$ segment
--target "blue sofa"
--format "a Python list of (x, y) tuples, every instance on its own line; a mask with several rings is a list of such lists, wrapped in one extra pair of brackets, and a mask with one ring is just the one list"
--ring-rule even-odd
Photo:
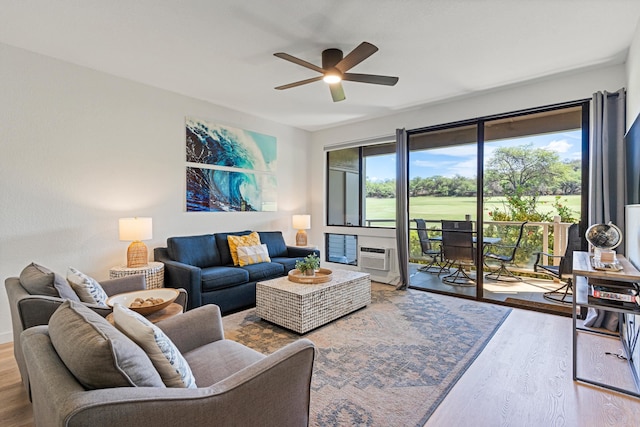
[(287, 246), (280, 231), (258, 232), (262, 244), (266, 244), (271, 262), (242, 266), (234, 266), (229, 247), (227, 236), (232, 235), (240, 236), (250, 234), (252, 231), (230, 232), (191, 236), (171, 237), (167, 239), (167, 247), (154, 248), (154, 259), (165, 264), (165, 287), (186, 288), (188, 295), (187, 309), (191, 309), (207, 304), (217, 304), (224, 314), (255, 306), (255, 282), (268, 280), (286, 275), (291, 270), (295, 268), (296, 261), (312, 253), (320, 256), (319, 250)]

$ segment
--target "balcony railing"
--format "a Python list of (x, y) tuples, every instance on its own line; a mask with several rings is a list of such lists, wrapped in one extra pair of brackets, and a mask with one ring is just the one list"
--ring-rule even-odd
[[(525, 227), (525, 231), (516, 264), (513, 269), (517, 271), (532, 273), (535, 253), (540, 252), (563, 256), (567, 242), (568, 230), (572, 223), (561, 222), (559, 215), (551, 222), (528, 222)], [(500, 236), (502, 231), (507, 227), (514, 229), (522, 223), (515, 221), (484, 221), (485, 236)], [(417, 262), (423, 259), (415, 226), (409, 226), (410, 238), (410, 261)], [(440, 220), (425, 220), (430, 235), (439, 236)], [(543, 256), (542, 264), (549, 265), (557, 265), (560, 259)], [(366, 223), (380, 223), (395, 222), (394, 220), (368, 219)], [(516, 242), (505, 241), (504, 244), (512, 244)]]

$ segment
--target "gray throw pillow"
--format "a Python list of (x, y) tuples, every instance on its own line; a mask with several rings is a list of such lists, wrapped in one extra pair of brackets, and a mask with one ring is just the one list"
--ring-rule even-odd
[(77, 302), (80, 302), (80, 298), (78, 296), (72, 288), (68, 281), (62, 276), (56, 273), (55, 272), (54, 283), (54, 288), (58, 291), (60, 298), (67, 299)]
[(55, 311), (49, 321), (49, 336), (58, 355), (68, 369), (86, 389), (95, 389), (132, 386), (145, 387), (165, 387), (163, 381), (144, 351), (105, 319), (81, 303), (67, 300)]
[(44, 267), (32, 262), (32, 263), (25, 267), (20, 274), (20, 281), (23, 287), (32, 295), (41, 295), (57, 297), (60, 296), (54, 285), (55, 273)]

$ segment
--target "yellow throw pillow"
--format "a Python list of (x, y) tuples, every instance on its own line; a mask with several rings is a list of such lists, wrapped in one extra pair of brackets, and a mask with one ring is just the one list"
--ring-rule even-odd
[(244, 266), (248, 265), (261, 263), (266, 262), (271, 262), (266, 244), (260, 244), (262, 245), (246, 246), (237, 246), (237, 252), (240, 266)]
[(260, 239), (258, 233), (254, 231), (250, 235), (238, 236), (228, 235), (227, 238), (230, 249), (230, 253), (233, 260), (234, 265), (238, 267), (239, 263), (237, 249), (240, 246), (253, 246), (261, 244)]

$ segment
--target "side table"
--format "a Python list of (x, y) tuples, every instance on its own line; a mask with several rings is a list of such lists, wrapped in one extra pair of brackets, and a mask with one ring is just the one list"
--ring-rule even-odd
[(138, 274), (143, 274), (145, 277), (147, 289), (161, 288), (164, 287), (164, 264), (161, 262), (149, 262), (147, 266), (130, 268), (123, 266), (112, 267), (110, 270), (110, 279), (118, 278)]

